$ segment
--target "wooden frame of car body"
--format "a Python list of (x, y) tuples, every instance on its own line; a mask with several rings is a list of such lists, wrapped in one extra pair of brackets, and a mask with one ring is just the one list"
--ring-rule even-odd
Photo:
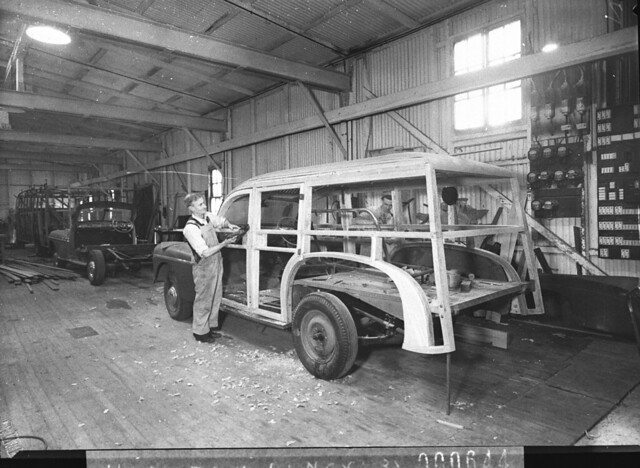
[[(403, 349), (428, 355), (455, 351), (453, 316), (461, 310), (500, 298), (516, 303), (511, 310), (523, 314), (544, 313), (530, 236), (519, 197), (519, 187), (516, 176), (503, 168), (443, 155), (411, 152), (275, 172), (252, 178), (233, 190), (221, 206), (220, 213), (236, 224), (247, 224), (251, 227), (242, 240), (225, 248), (225, 291), (222, 307), (227, 311), (281, 328), (295, 328), (295, 316), (306, 295), (320, 293), (341, 308), (343, 303), (354, 317), (367, 316), (385, 325), (385, 333), (404, 332)], [(515, 225), (455, 225), (442, 223), (440, 190), (444, 186), (488, 186), (498, 184), (512, 193)], [(493, 234), (520, 235), (526, 267), (519, 276), (508, 261), (492, 253), (460, 246), (459, 240)], [(393, 225), (353, 224), (353, 213), (368, 211), (356, 194), (384, 193), (392, 196), (394, 220)], [(453, 293), (448, 284), (448, 256), (451, 264), (469, 265), (490, 264), (484, 271), (494, 269), (500, 273), (484, 282), (481, 274), (473, 294)], [(407, 223), (402, 211), (402, 195), (408, 191), (419, 194), (428, 206), (428, 224)], [(407, 266), (392, 260), (412, 251), (429, 252), (430, 284), (421, 283)], [(529, 310), (523, 296), (526, 289), (532, 289), (535, 307)], [(160, 269), (164, 253), (157, 249), (156, 271)], [(362, 335), (358, 324), (358, 337), (362, 340), (368, 337)], [(325, 267), (325, 273), (310, 273)], [(361, 206), (353, 206), (352, 200), (359, 201)], [(332, 264), (334, 273), (326, 273)]]

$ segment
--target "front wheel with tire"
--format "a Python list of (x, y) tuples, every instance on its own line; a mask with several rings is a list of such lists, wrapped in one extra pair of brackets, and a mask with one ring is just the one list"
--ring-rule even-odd
[(186, 320), (192, 316), (192, 303), (184, 299), (176, 274), (173, 270), (170, 270), (165, 277), (164, 286), (164, 299), (166, 308), (171, 318), (179, 321)]
[(358, 351), (358, 339), (356, 326), (352, 316), (346, 306), (339, 298), (332, 294), (324, 292), (309, 293), (299, 303), (294, 313), (292, 326), (294, 345), (297, 355), (304, 366), (312, 375), (325, 380), (330, 380), (340, 378), (347, 374), (353, 365)]
[(92, 285), (97, 286), (103, 283), (106, 277), (106, 263), (103, 252), (99, 250), (92, 250), (89, 254), (89, 260), (87, 264), (87, 276), (89, 281)]

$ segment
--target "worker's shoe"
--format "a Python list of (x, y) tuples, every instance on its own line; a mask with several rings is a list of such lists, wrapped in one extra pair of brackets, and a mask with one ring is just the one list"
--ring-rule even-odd
[(210, 335), (210, 333), (204, 334), (199, 334), (193, 333), (194, 338), (198, 341), (200, 342), (211, 343), (215, 342), (216, 338), (215, 336)]
[(217, 328), (210, 328), (208, 335), (213, 336), (211, 337), (218, 338), (222, 336), (222, 335), (220, 332), (220, 327), (215, 327)]

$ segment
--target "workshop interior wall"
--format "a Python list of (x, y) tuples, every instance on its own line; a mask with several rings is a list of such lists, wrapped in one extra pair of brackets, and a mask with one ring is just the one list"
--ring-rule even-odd
[[(0, 170), (0, 219), (5, 219), (8, 215), (10, 209), (15, 207), (16, 203), (16, 199), (19, 193), (32, 187), (46, 185), (54, 187), (68, 187), (72, 184), (85, 179), (89, 174), (84, 170), (80, 170), (71, 166), (63, 166), (52, 163), (43, 163), (41, 162), (37, 164), (39, 170), (23, 169)], [(6, 152), (3, 156), (11, 160), (11, 152)]]
[[(313, 93), (324, 111), (367, 100), (365, 88), (380, 96), (447, 78), (452, 75), (452, 49), (454, 41), (481, 29), (517, 19), (522, 21), (523, 53), (538, 52), (543, 45), (552, 40), (565, 44), (604, 34), (613, 27), (607, 17), (607, 3), (599, 0), (570, 0), (559, 2), (552, 0), (515, 0), (488, 2), (461, 14), (350, 59), (343, 66), (353, 75), (351, 92), (342, 95), (313, 89)], [(231, 189), (250, 177), (269, 171), (351, 159), (370, 157), (391, 150), (422, 150), (425, 146), (385, 114), (381, 114), (332, 126), (347, 152), (346, 156), (324, 127), (283, 137), (228, 151), (224, 156), (226, 191)], [(526, 175), (529, 170), (527, 152), (531, 145), (528, 115), (528, 85), (525, 79), (523, 85), (523, 121), (498, 131), (456, 136), (453, 127), (452, 98), (438, 100), (401, 109), (397, 112), (451, 154), (502, 166), (517, 173), (526, 199)], [(229, 138), (236, 138), (316, 115), (317, 110), (297, 84), (288, 84), (238, 104), (229, 111)], [(539, 235), (535, 244), (541, 247), (554, 271), (561, 273), (575, 273), (575, 264)], [(582, 227), (581, 217), (542, 219), (543, 224), (573, 246), (574, 226)], [(485, 194), (463, 190), (461, 196), (468, 199), (467, 203), (477, 209), (488, 209), (488, 215), (480, 221), (489, 223), (500, 204), (497, 200)], [(637, 275), (637, 262), (620, 262), (598, 259), (591, 250), (588, 257), (612, 274)], [(184, 154), (192, 149), (178, 130), (163, 139), (169, 155)], [(166, 199), (170, 200), (179, 185), (174, 182), (167, 185)], [(194, 171), (194, 160), (185, 167), (181, 164), (181, 170)], [(194, 184), (193, 176), (188, 179)]]

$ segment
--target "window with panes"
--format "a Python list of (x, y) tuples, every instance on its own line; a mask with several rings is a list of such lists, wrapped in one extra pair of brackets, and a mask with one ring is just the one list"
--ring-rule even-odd
[[(522, 120), (522, 88), (521, 79), (510, 82), (457, 94), (454, 98), (454, 127), (456, 131), (468, 131), (494, 128)], [(521, 22), (517, 20), (473, 35), (459, 41), (455, 42), (453, 50), (454, 54), (454, 71), (455, 75), (481, 71), (489, 67), (505, 63), (521, 56)]]

